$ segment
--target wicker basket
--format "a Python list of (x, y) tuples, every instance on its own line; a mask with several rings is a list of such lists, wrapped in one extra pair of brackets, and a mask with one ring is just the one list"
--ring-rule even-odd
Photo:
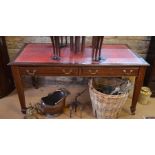
[(97, 85), (93, 82), (95, 81), (91, 79), (89, 82), (89, 91), (92, 104), (93, 112), (94, 116), (98, 118), (117, 118), (120, 111), (121, 111), (122, 107), (125, 103), (128, 97), (128, 93), (126, 93), (118, 95), (110, 95), (102, 93), (98, 91), (94, 88), (94, 85)]

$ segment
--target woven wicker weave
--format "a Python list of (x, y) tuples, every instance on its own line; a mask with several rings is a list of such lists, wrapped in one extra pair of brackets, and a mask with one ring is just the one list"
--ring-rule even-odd
[(108, 95), (100, 92), (95, 89), (93, 84), (93, 80), (91, 79), (89, 82), (89, 91), (92, 104), (93, 112), (94, 116), (96, 116), (98, 118), (117, 118), (120, 111), (121, 111), (122, 107), (125, 103), (128, 97), (128, 93), (117, 95)]

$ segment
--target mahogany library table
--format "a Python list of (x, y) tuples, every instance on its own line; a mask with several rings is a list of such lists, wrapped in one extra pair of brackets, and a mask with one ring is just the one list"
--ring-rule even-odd
[(135, 76), (135, 80), (134, 91), (131, 105), (130, 109), (132, 114), (135, 114), (137, 102), (141, 87), (143, 85), (143, 81), (146, 69), (149, 65), (144, 59), (137, 55), (129, 49), (127, 45), (103, 45), (101, 55), (104, 59), (98, 62), (92, 61), (92, 47), (86, 47), (84, 52), (80, 52), (76, 53), (71, 52), (69, 47), (64, 47), (66, 48), (61, 49), (61, 60), (52, 60), (53, 54), (52, 44), (40, 43), (32, 43), (26, 45), (12, 62), (10, 62), (18, 95), (22, 112), (25, 113), (26, 111), (26, 105), (25, 100), (24, 89), (22, 79), (23, 75), (36, 76), (69, 76), (92, 77), (108, 77), (106, 76), (112, 77), (131, 76)]

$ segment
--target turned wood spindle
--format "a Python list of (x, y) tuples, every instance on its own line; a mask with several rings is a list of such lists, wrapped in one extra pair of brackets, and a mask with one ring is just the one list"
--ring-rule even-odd
[(79, 52), (83, 52), (85, 47), (85, 36), (80, 37), (82, 36), (71, 36), (70, 39), (70, 47), (71, 51), (73, 51), (75, 53)]
[(53, 49), (53, 59), (55, 60), (59, 60), (60, 58), (60, 40), (59, 36), (52, 36), (49, 38), (51, 38)]
[(92, 41), (92, 57), (93, 61), (100, 61), (101, 59), (101, 53), (102, 47), (104, 36), (93, 36)]

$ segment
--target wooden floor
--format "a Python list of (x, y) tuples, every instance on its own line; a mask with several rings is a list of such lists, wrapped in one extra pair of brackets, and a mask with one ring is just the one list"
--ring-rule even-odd
[[(68, 96), (66, 101), (66, 105), (68, 105), (73, 101), (76, 94), (86, 88), (87, 88), (87, 85), (75, 84), (66, 84), (56, 83), (58, 84), (53, 84), (41, 86), (39, 89), (34, 89), (31, 85), (27, 85), (25, 89), (26, 102), (28, 106), (29, 103), (33, 104), (31, 105), (38, 103), (36, 102), (40, 102), (40, 98), (47, 95), (48, 93), (52, 92), (57, 89), (62, 87), (66, 88), (73, 94)], [(1, 99), (0, 100), (0, 118), (9, 119), (23, 119), (24, 115), (20, 112), (20, 108), (18, 98), (16, 91), (15, 89), (10, 95)], [(142, 105), (138, 103), (137, 108), (136, 115), (130, 115), (130, 110), (131, 98), (129, 97), (121, 112), (119, 116), (119, 119), (141, 119), (145, 117), (143, 116), (155, 116), (155, 98), (151, 98), (150, 103), (147, 105)], [(72, 119), (91, 119), (95, 118), (92, 113), (92, 109), (89, 94), (87, 90), (80, 98), (79, 96), (79, 100), (82, 104), (84, 108), (81, 114), (79, 110), (75, 113), (75, 111), (72, 116)], [(68, 108), (65, 108), (65, 112), (62, 114), (53, 118), (70, 119), (70, 113)], [(49, 117), (50, 116), (46, 117), (49, 118)]]

